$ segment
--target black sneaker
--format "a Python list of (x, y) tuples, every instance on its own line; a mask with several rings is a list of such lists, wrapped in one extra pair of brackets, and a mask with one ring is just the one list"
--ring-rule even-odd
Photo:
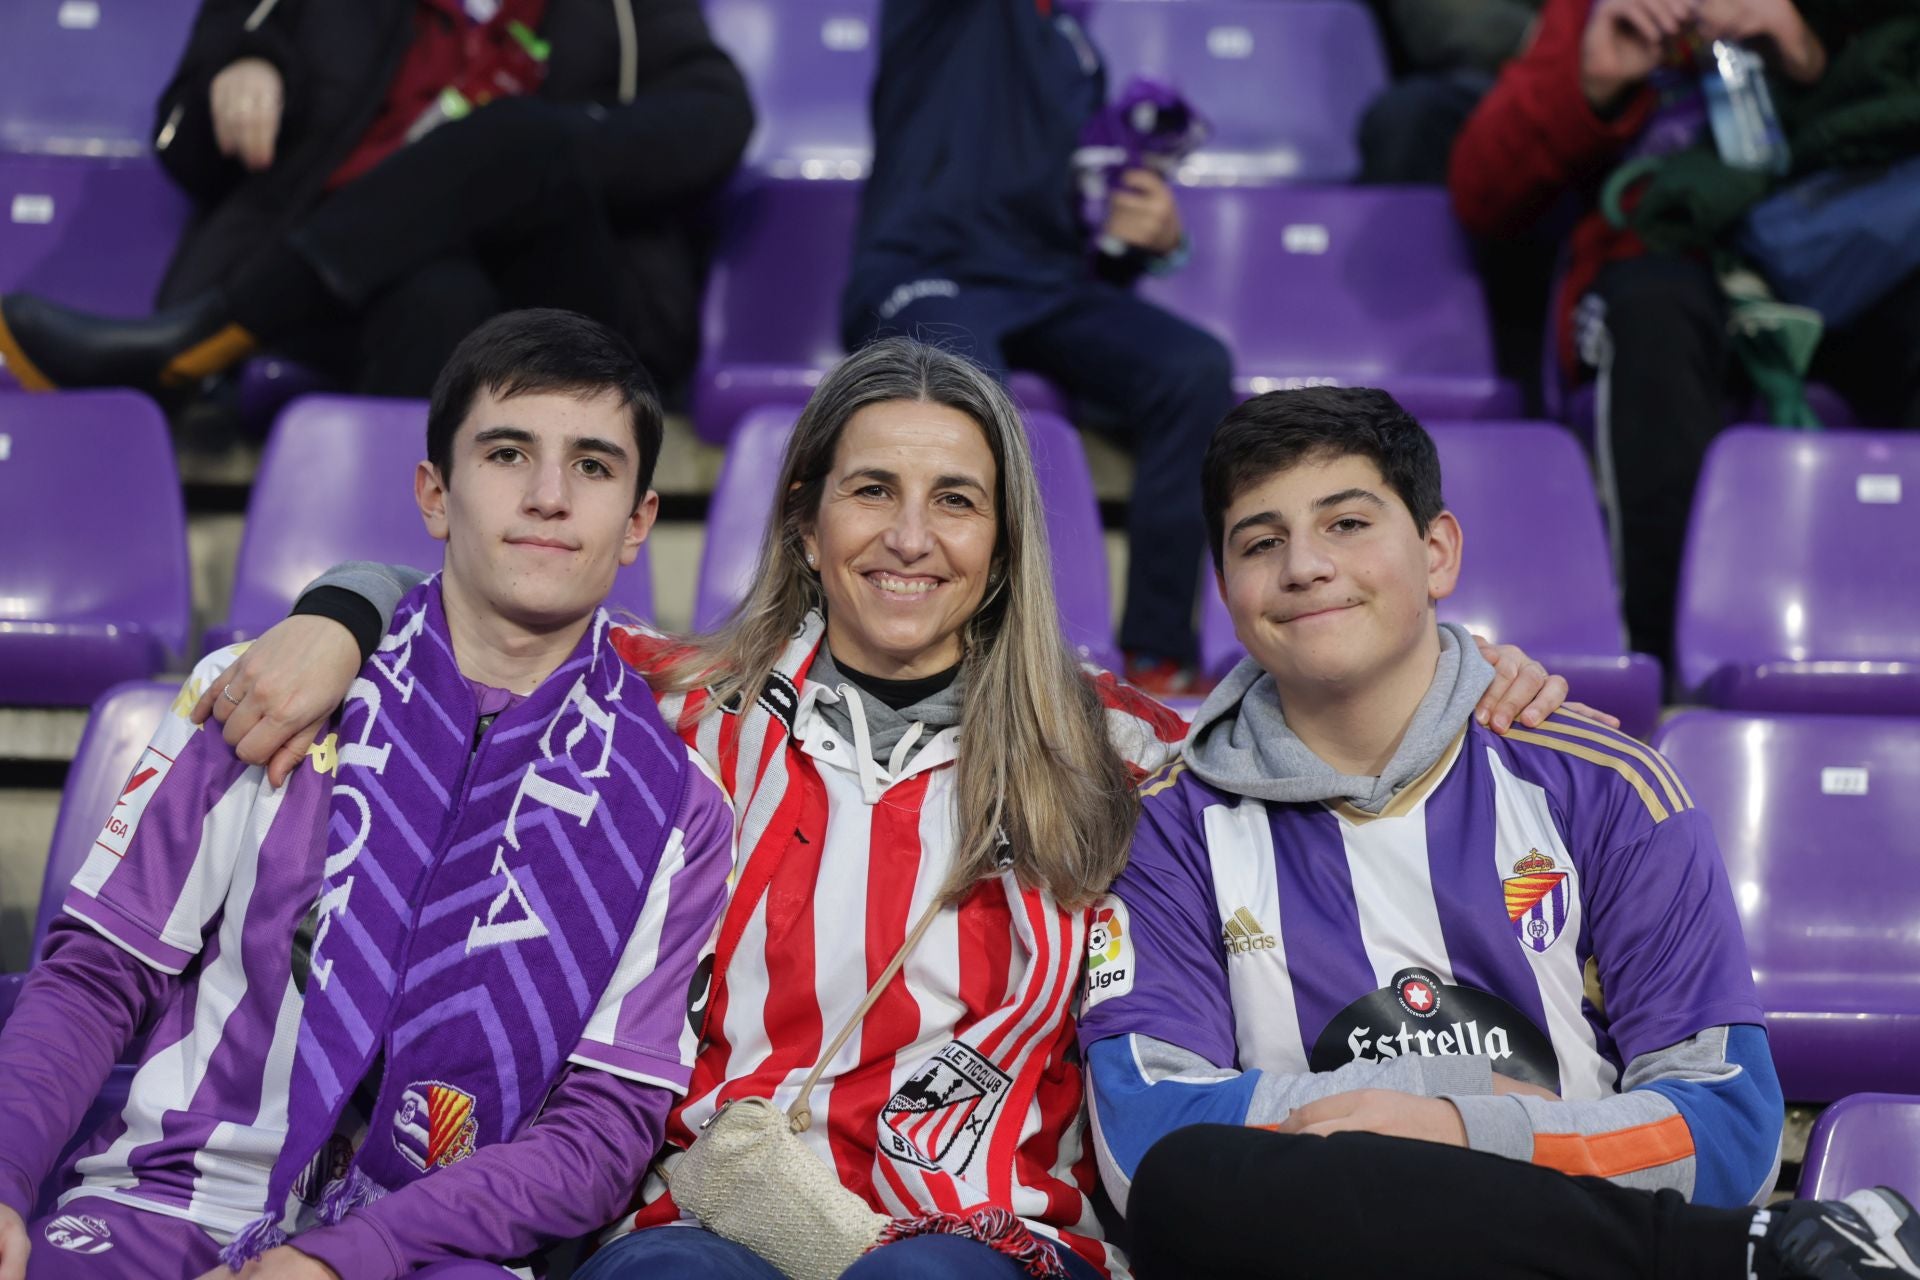
[(1888, 1187), (1854, 1192), (1840, 1200), (1792, 1201), (1771, 1210), (1765, 1234), (1756, 1251), (1754, 1274), (1760, 1280), (1799, 1278), (1806, 1280), (1920, 1280), (1920, 1217), (1905, 1198)]

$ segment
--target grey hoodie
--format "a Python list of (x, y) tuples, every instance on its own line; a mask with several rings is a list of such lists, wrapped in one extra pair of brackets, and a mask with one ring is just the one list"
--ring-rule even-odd
[(1188, 766), (1204, 781), (1231, 793), (1273, 802), (1348, 801), (1364, 812), (1379, 813), (1398, 791), (1437, 763), (1466, 724), (1494, 675), (1466, 628), (1447, 622), (1440, 625), (1440, 652), (1433, 679), (1392, 759), (1378, 778), (1342, 774), (1315, 755), (1287, 725), (1275, 681), (1250, 658), (1243, 659), (1202, 704), (1182, 750)]

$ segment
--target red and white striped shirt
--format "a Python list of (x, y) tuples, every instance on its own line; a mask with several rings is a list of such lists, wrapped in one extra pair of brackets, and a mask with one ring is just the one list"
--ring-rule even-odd
[[(895, 777), (862, 758), (816, 707), (843, 694), (804, 679), (824, 630), (816, 615), (785, 652), (776, 682), (755, 707), (712, 714), (705, 692), (668, 697), (661, 709), (717, 772), (735, 800), (740, 852), (735, 896), (720, 930), (726, 969), (714, 981), (692, 1085), (669, 1121), (667, 1144), (682, 1150), (722, 1103), (756, 1095), (788, 1108), (827, 1043), (844, 1024), (952, 870), (958, 829), (954, 808), (961, 726), (942, 730)], [(1063, 909), (1008, 873), (941, 910), (902, 970), (827, 1067), (810, 1100), (813, 1122), (801, 1138), (874, 1208), (895, 1217), (1001, 1206), (1104, 1270), (1123, 1270), (1119, 1255), (1104, 1244), (1089, 1199), (1096, 1174), (1087, 1143), (1071, 1010), (1085, 949), (1087, 912)], [(1186, 726), (1175, 714), (1102, 673), (1096, 677), (1113, 741), (1140, 777), (1174, 757)], [(644, 1188), (636, 1228), (672, 1221), (679, 1216), (657, 1171)], [(662, 657), (664, 641), (633, 630), (614, 642), (642, 672)]]

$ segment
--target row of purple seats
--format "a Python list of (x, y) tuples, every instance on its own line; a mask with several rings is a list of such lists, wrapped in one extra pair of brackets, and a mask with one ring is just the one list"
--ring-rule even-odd
[(0, 6), (0, 150), (78, 156), (136, 156), (148, 153), (153, 136), (155, 103), (183, 48), (198, 5), (195, 0), (12, 0)]
[(1812, 1129), (1796, 1195), (1802, 1199), (1834, 1198), (1861, 1188), (1884, 1185), (1897, 1189), (1911, 1201), (1920, 1201), (1920, 1096), (1912, 1094), (1863, 1093), (1848, 1095), (1820, 1113)]
[(1920, 966), (1920, 879), (1914, 873), (1920, 817), (1920, 718), (1756, 714), (1695, 709), (1669, 719), (1652, 740), (1677, 769), (1692, 800), (1713, 822), (1738, 907), (1782, 1088), (1790, 1102), (1827, 1102), (1858, 1091), (1920, 1092), (1920, 1002), (1914, 998)]
[[(329, 566), (341, 560), (364, 559), (438, 569), (444, 548), (427, 534), (412, 491), (415, 465), (424, 457), (425, 401), (314, 395), (294, 400), (273, 426), (251, 493), (228, 620), (208, 629), (203, 647), (208, 650), (257, 635), (285, 616), (303, 586)], [(650, 562), (644, 548), (635, 563), (619, 571), (607, 607), (616, 614), (630, 613), (644, 620), (654, 617)]]
[(1676, 637), (1678, 675), (1687, 699), (1730, 708), (1920, 716), (1920, 433), (1847, 431), (1808, 433), (1749, 427), (1729, 429), (1712, 443), (1696, 492), (1679, 592)]
[[(1532, 422), (1428, 423), (1441, 459), (1447, 505), (1459, 518), (1464, 531), (1464, 564), (1456, 592), (1441, 604), (1440, 615), (1497, 642), (1518, 644), (1569, 681), (1572, 696), (1619, 716), (1627, 732), (1642, 736), (1651, 731), (1660, 713), (1662, 672), (1655, 658), (1626, 651), (1604, 527), (1588, 464), (1573, 436), (1555, 424)], [(1202, 670), (1213, 676), (1222, 675), (1244, 655), (1209, 568), (1204, 585), (1200, 634)]]
[[(1381, 385), (1423, 418), (1497, 418), (1517, 411), (1517, 393), (1496, 375), (1483, 293), (1443, 191), (1418, 189), (1278, 186), (1194, 188), (1182, 194), (1194, 254), (1183, 270), (1145, 283), (1146, 295), (1220, 335), (1234, 351), (1243, 395), (1286, 385)], [(730, 203), (705, 301), (703, 357), (694, 386), (693, 418), (703, 438), (724, 443), (743, 414), (758, 405), (802, 403), (825, 370), (840, 357), (837, 298), (848, 269), (860, 184), (767, 179), (741, 186)], [(1059, 395), (1036, 381), (1015, 380), (1014, 390), (1028, 408), (1060, 411)]]
[[(1180, 177), (1188, 183), (1340, 182), (1359, 171), (1355, 137), (1364, 108), (1388, 80), (1379, 36), (1366, 6), (1348, 0), (1092, 0), (1085, 17), (1086, 31), (1106, 60), (1109, 85), (1116, 89), (1138, 74), (1176, 84), (1213, 124), (1212, 140), (1184, 164)], [(747, 155), (747, 165), (777, 177), (859, 178), (869, 167), (872, 146), (868, 98), (878, 52), (880, 5), (874, 0), (707, 0), (706, 12), (716, 38), (742, 67), (758, 107), (759, 124)]]
[[(1084, 660), (1117, 670), (1119, 657), (1113, 634), (1107, 563), (1091, 474), (1077, 434), (1064, 420), (1049, 412), (1029, 411), (1025, 419), (1046, 514), (1055, 588), (1064, 634)], [(777, 493), (780, 461), (799, 412), (792, 406), (766, 406), (746, 414), (731, 440), (710, 503), (692, 622), (697, 631), (717, 627), (747, 594)]]
[(186, 655), (190, 622), (190, 579), (182, 495), (166, 421), (152, 401), (131, 391), (110, 390), (46, 396), (0, 391), (0, 607), (0, 705), (87, 705), (102, 690), (121, 681), (153, 675)]

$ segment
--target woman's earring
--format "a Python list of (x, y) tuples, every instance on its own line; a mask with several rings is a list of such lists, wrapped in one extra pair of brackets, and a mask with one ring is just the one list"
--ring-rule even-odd
[(817, 567), (815, 553), (809, 551), (805, 553), (805, 560), (808, 567), (812, 569)]

